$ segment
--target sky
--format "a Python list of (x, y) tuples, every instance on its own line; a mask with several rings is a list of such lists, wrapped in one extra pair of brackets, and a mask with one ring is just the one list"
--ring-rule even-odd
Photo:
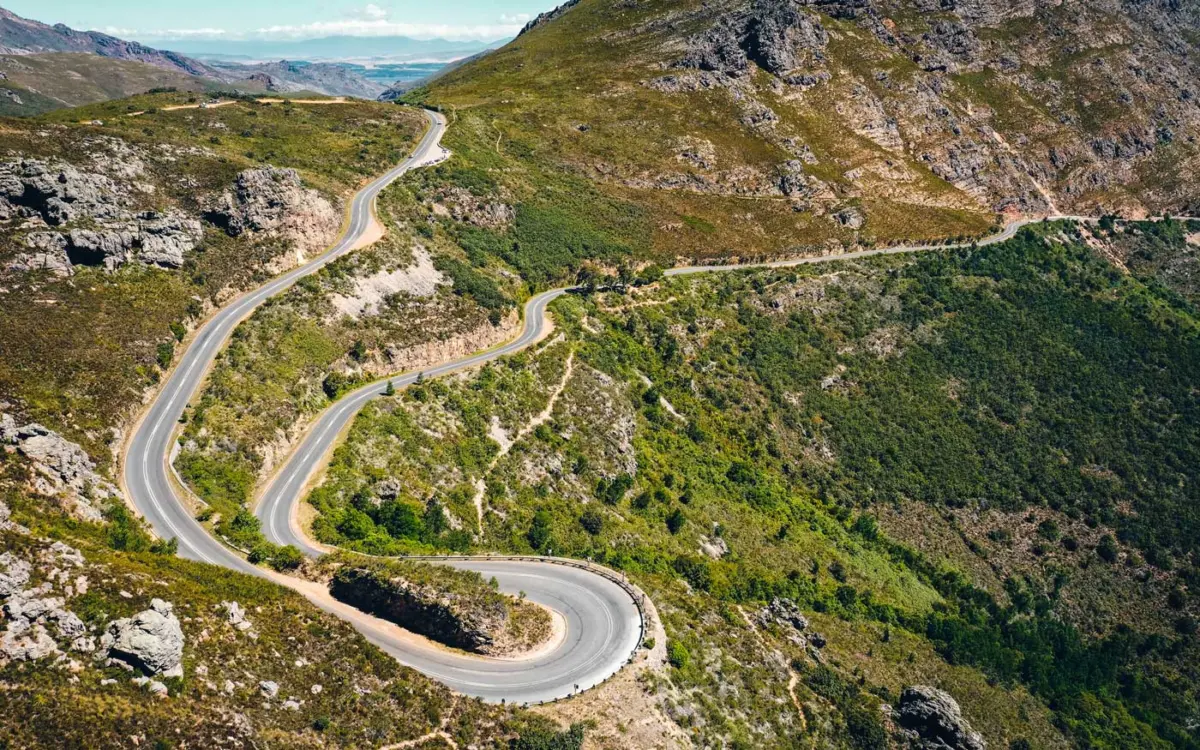
[(490, 41), (515, 35), (530, 18), (557, 5), (560, 0), (381, 0), (366, 2), (351, 0), (208, 0), (185, 2), (172, 0), (5, 0), (2, 6), (19, 15), (47, 23), (63, 23), (79, 30), (98, 30), (121, 38), (143, 41), (191, 39), (245, 39), (268, 40), (308, 39), (329, 36), (400, 36), (479, 41)]

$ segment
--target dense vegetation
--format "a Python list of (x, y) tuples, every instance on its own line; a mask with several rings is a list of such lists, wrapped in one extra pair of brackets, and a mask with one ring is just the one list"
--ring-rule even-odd
[[(442, 730), (459, 744), (500, 749), (514, 742), (569, 743), (526, 746), (579, 748), (580, 730), (560, 734), (550, 722), (525, 712), (486, 705), (454, 695), (434, 681), (404, 667), (365, 640), (348, 624), (315, 608), (296, 593), (262, 579), (176, 558), (167, 547), (151, 543), (145, 531), (118, 506), (110, 523), (88, 524), (68, 519), (45, 497), (31, 495), (23, 489), (29, 467), (14, 457), (0, 466), (0, 499), (31, 534), (0, 528), (0, 543), (7, 554), (34, 564), (32, 587), (48, 583), (57, 597), (77, 586), (63, 606), (78, 615), (92, 633), (102, 632), (109, 622), (145, 610), (155, 596), (173, 603), (184, 634), (184, 677), (166, 679), (170, 697), (157, 697), (136, 683), (126, 670), (75, 653), (58, 668), (47, 662), (5, 661), (0, 667), (0, 747), (216, 747), (236, 741), (247, 745), (301, 747), (360, 747), (399, 743)], [(85, 560), (84, 567), (70, 567), (70, 580), (54, 567), (62, 564), (47, 548), (58, 541), (78, 548)], [(250, 630), (236, 630), (226, 619), (226, 602), (243, 606)], [(258, 683), (269, 680), (280, 686), (278, 700), (265, 699)], [(280, 705), (291, 695), (299, 702), (296, 710), (284, 710)]]
[[(1197, 374), (1196, 321), (1189, 305), (1162, 287), (1119, 272), (1082, 243), (1070, 225), (1048, 225), (999, 246), (791, 271), (727, 274), (669, 282), (629, 300), (610, 293), (555, 304), (568, 341), (490, 368), (468, 383), (428, 383), (364, 411), (314, 499), (326, 541), (347, 542), (338, 519), (347, 500), (371, 491), (372, 476), (401, 476), (412, 502), (452, 508), (466, 518), (475, 483), (486, 485), (482, 548), (563, 552), (624, 568), (651, 589), (676, 639), (675, 691), (713, 685), (694, 655), (710, 653), (716, 634), (699, 614), (708, 605), (726, 609), (725, 629), (740, 627), (738, 610), (782, 595), (855, 639), (870, 631), (880, 652), (899, 641), (925, 644), (952, 665), (972, 665), (1011, 690), (1021, 684), (1051, 708), (1058, 728), (1076, 743), (1096, 747), (1192, 746), (1183, 718), (1195, 710), (1196, 692), (1179, 684), (1193, 657), (1196, 517), (1189, 472), (1199, 447), (1191, 388)], [(932, 560), (884, 532), (879, 521), (905, 506), (936, 514), (992, 512), (1028, 529), (1046, 574), (971, 581), (971, 560), (1001, 554), (1013, 534), (1000, 528), (960, 559)], [(1093, 633), (1074, 603), (1102, 568), (1113, 581), (1147, 574), (1129, 589), (1153, 616), (1135, 620), (1103, 589), (1092, 590), (1091, 610), (1107, 612), (1108, 625)], [(491, 420), (502, 393), (520, 394), (501, 425), (519, 425), (549, 406), (552, 420), (498, 452)], [(817, 673), (805, 684), (837, 705), (842, 723), (872, 737), (858, 698)], [(1107, 243), (1149, 233), (1184, 253), (1185, 228), (1177, 224), (1121, 228)], [(770, 690), (705, 712), (752, 722)], [(886, 694), (899, 666), (881, 661), (862, 668)], [(555, 400), (567, 348), (575, 352), (574, 373)], [(753, 675), (755, 658), (742, 653), (735, 674)], [(544, 373), (519, 391), (508, 384), (539, 369)], [(969, 710), (998, 699), (958, 695)], [(387, 549), (385, 525), (372, 547)], [(436, 424), (437, 440), (421, 434)]]
[[(289, 240), (249, 233), (235, 239), (210, 225), (199, 248), (188, 256), (185, 268), (175, 271), (129, 265), (111, 273), (99, 268), (79, 268), (72, 278), (59, 279), (42, 272), (2, 271), (4, 292), (0, 297), (0, 396), (18, 414), (57, 429), (81, 444), (101, 463), (111, 462), (114, 434), (171, 360), (171, 351), (192, 325), (238, 290), (260, 283), (294, 254)], [(368, 176), (376, 175), (403, 158), (425, 123), (419, 113), (369, 102), (318, 106), (269, 105), (246, 101), (222, 108), (167, 110), (169, 106), (188, 105), (188, 94), (160, 93), (35, 118), (7, 121), (0, 136), (3, 150), (94, 171), (97, 160), (108, 170), (134, 170), (117, 181), (145, 184), (147, 192), (135, 191), (136, 210), (177, 209), (199, 217), (203, 202), (230, 188), (238, 172), (266, 164), (299, 169), (306, 183), (339, 200)], [(15, 239), (16, 226), (0, 239), (0, 266), (25, 250)]]

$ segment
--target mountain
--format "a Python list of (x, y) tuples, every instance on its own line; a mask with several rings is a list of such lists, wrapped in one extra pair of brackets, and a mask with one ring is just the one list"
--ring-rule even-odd
[(135, 42), (128, 42), (96, 31), (78, 31), (61, 24), (52, 26), (23, 18), (0, 7), (0, 49), (4, 54), (23, 55), (52, 52), (70, 52), (91, 54), (104, 57), (142, 62), (162, 69), (194, 76), (219, 79), (220, 75), (207, 65), (178, 53), (154, 49)]
[(385, 89), (382, 85), (368, 80), (358, 73), (343, 65), (331, 63), (314, 63), (282, 61), (254, 64), (213, 63), (213, 67), (229, 76), (261, 82), (267, 90), (277, 92), (290, 92), (309, 91), (334, 96), (349, 96), (374, 100)]
[(802, 2), (615, 3), (604, 0), (580, 0), (545, 17), (504, 48), (437, 79), (428, 100), (496, 123), (505, 140), (584, 178), (607, 195), (633, 197), (650, 215), (653, 247), (664, 255), (779, 254), (803, 247), (977, 233), (1003, 216), (1118, 210), (1131, 214), (1186, 211), (1200, 203), (1200, 186), (1185, 177), (1200, 166), (1196, 5), (1176, 2), (1094, 2), (955, 0), (809, 0)]
[(251, 62), (278, 59), (336, 61), (358, 61), (374, 59), (394, 61), (452, 61), (473, 55), (485, 49), (502, 45), (506, 40), (488, 42), (456, 41), (441, 39), (422, 40), (398, 36), (366, 37), (333, 36), (304, 40), (289, 41), (165, 39), (161, 41), (188, 54), (208, 60), (247, 61)]
[[(284, 61), (250, 65), (223, 63), (210, 65), (176, 52), (160, 50), (93, 31), (78, 31), (61, 24), (51, 26), (21, 17), (0, 8), (0, 52), (14, 57), (66, 52), (91, 55), (127, 63), (124, 67), (92, 61), (72, 66), (84, 70), (67, 70), (66, 57), (30, 64), (25, 71), (27, 98), (40, 103), (36, 106), (12, 109), (13, 99), (3, 104), (15, 113), (24, 113), (23, 109), (42, 111), (52, 108), (50, 101), (72, 106), (138, 93), (154, 88), (172, 87), (189, 90), (201, 90), (225, 84), (237, 89), (285, 92), (309, 91), (336, 96), (350, 96), (373, 99), (385, 88), (345, 67), (331, 64), (303, 64)], [(46, 91), (65, 87), (75, 89), (74, 96), (56, 97)], [(139, 63), (170, 74), (166, 76), (138, 70), (129, 63)], [(92, 80), (95, 85), (88, 87), (76, 85), (85, 80)], [(63, 68), (61, 75), (54, 73), (55, 68)], [(39, 100), (39, 95), (49, 96), (47, 101)], [(10, 63), (9, 67), (19, 67), (19, 63)]]
[(250, 81), (242, 81), (235, 86), (135, 61), (78, 53), (45, 53), (32, 55), (0, 55), (0, 114), (7, 116), (28, 116), (63, 108), (122, 98), (156, 89), (175, 89), (181, 91), (202, 92), (234, 88), (249, 92), (266, 90)]

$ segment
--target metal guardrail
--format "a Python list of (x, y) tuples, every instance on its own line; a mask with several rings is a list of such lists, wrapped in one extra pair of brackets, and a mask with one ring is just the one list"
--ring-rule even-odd
[(564, 697), (531, 703), (525, 702), (522, 706), (553, 704), (577, 696), (606, 684), (625, 667), (632, 664), (637, 653), (642, 647), (645, 641), (648, 618), (645, 607), (646, 596), (629, 583), (627, 576), (604, 566), (590, 562), (558, 557), (487, 554), (485, 555), (409, 555), (390, 558), (410, 561), (433, 562), (530, 562), (560, 565), (590, 572), (608, 580), (622, 589), (634, 603), (639, 615), (639, 634), (633, 650), (613, 673), (590, 686), (581, 688), (577, 686), (575, 691)]

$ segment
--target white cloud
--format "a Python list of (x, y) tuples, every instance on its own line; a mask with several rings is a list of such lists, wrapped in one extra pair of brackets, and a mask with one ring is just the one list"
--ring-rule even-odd
[(381, 18), (366, 19), (350, 19), (294, 25), (279, 25), (261, 28), (250, 33), (251, 38), (268, 39), (305, 39), (332, 36), (402, 36), (420, 39), (442, 38), (452, 40), (488, 41), (516, 34), (522, 28), (520, 23), (483, 24), (477, 25), (431, 24), (394, 22)]
[(523, 25), (527, 23), (532, 19), (532, 15), (528, 13), (521, 13), (517, 14), (502, 14), (500, 18), (501, 23), (511, 25)]
[(388, 12), (379, 6), (373, 3), (369, 3), (364, 10), (364, 15), (372, 19), (384, 19), (388, 14)]

